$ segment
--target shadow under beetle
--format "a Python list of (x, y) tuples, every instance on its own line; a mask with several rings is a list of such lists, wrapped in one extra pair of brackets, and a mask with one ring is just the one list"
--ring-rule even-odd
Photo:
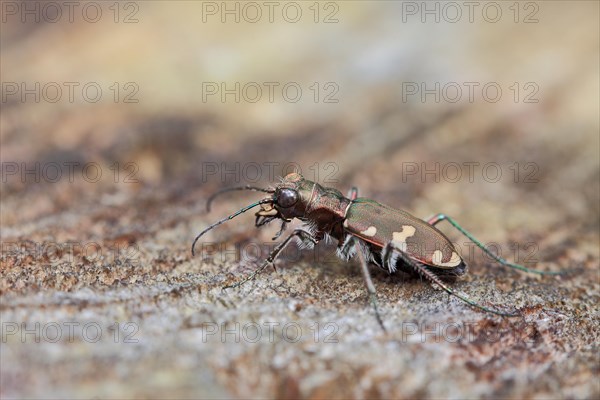
[(518, 313), (505, 312), (483, 306), (451, 289), (439, 278), (445, 276), (459, 276), (466, 273), (467, 266), (450, 241), (435, 225), (442, 221), (447, 221), (486, 253), (503, 265), (530, 273), (555, 275), (561, 273), (535, 270), (511, 263), (491, 252), (453, 219), (443, 214), (437, 214), (425, 220), (419, 219), (404, 211), (391, 208), (366, 198), (359, 198), (357, 189), (353, 187), (345, 198), (339, 191), (305, 179), (299, 173), (290, 173), (276, 187), (267, 189), (250, 186), (228, 188), (215, 193), (208, 199), (207, 210), (218, 195), (229, 191), (248, 190), (269, 193), (268, 197), (247, 206), (209, 226), (196, 237), (192, 245), (192, 256), (197, 240), (210, 230), (259, 205), (261, 209), (256, 212), (256, 227), (260, 227), (274, 220), (282, 220), (281, 228), (272, 240), (276, 239), (284, 232), (287, 223), (296, 218), (306, 223), (303, 229), (295, 229), (287, 238), (277, 245), (260, 267), (242, 281), (224, 288), (237, 287), (252, 279), (269, 265), (274, 265), (275, 260), (291, 240), (298, 238), (303, 247), (311, 248), (320, 241), (329, 236), (338, 241), (337, 256), (343, 260), (348, 260), (356, 255), (360, 261), (363, 278), (379, 324), (385, 330), (378, 310), (376, 293), (368, 268), (369, 262), (392, 273), (398, 270), (419, 275), (439, 286), (448, 293), (481, 310), (506, 317), (518, 316)]

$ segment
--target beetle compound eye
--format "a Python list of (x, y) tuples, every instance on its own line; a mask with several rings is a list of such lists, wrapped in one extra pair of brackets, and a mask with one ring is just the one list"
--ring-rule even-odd
[(282, 207), (284, 208), (288, 208), (293, 206), (298, 200), (298, 194), (295, 190), (289, 189), (283, 189), (278, 193), (277, 200), (277, 204)]

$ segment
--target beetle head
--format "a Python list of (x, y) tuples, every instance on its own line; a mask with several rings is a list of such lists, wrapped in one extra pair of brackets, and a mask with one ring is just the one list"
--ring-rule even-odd
[(300, 218), (304, 216), (307, 208), (310, 203), (314, 187), (314, 182), (306, 181), (300, 174), (294, 173), (290, 173), (282, 179), (282, 182), (276, 186), (272, 199), (272, 201), (261, 205), (261, 209), (255, 214), (258, 216), (280, 218), (288, 221), (294, 218)]
[(316, 183), (306, 180), (300, 175), (296, 173), (291, 173), (282, 179), (282, 182), (273, 189), (271, 188), (267, 189), (250, 186), (236, 187), (222, 190), (210, 196), (207, 202), (207, 210), (209, 210), (211, 202), (218, 196), (224, 193), (239, 190), (245, 190), (258, 191), (271, 194), (270, 196), (253, 203), (214, 223), (197, 235), (192, 244), (192, 255), (194, 255), (194, 247), (196, 243), (205, 233), (222, 224), (255, 207), (260, 206), (261, 209), (256, 213), (257, 221), (256, 226), (262, 225), (275, 219), (282, 219), (287, 222), (294, 218), (302, 218), (305, 214), (311, 200)]

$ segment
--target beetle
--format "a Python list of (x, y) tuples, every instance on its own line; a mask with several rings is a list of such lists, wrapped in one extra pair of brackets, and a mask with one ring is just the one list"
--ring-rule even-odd
[(445, 220), (502, 265), (527, 272), (552, 275), (561, 273), (536, 270), (512, 263), (491, 252), (453, 219), (445, 214), (436, 214), (424, 220), (415, 217), (405, 211), (392, 208), (367, 198), (358, 198), (358, 190), (354, 186), (346, 196), (335, 188), (325, 187), (294, 172), (287, 175), (273, 188), (246, 186), (227, 188), (213, 194), (207, 201), (207, 211), (216, 197), (226, 192), (244, 190), (263, 192), (270, 196), (247, 206), (209, 226), (196, 236), (192, 244), (192, 256), (197, 241), (210, 230), (255, 207), (261, 207), (256, 213), (255, 227), (261, 227), (275, 220), (281, 220), (281, 227), (273, 239), (277, 239), (284, 231), (288, 222), (297, 219), (305, 223), (303, 227), (296, 229), (276, 246), (260, 267), (240, 282), (224, 287), (229, 288), (237, 287), (252, 279), (269, 265), (273, 265), (282, 250), (295, 238), (299, 239), (302, 247), (311, 248), (323, 239), (334, 238), (338, 241), (337, 256), (346, 261), (355, 256), (359, 259), (363, 277), (378, 323), (385, 329), (378, 310), (376, 292), (368, 268), (371, 263), (393, 274), (398, 270), (419, 275), (447, 292), (472, 306), (491, 313), (506, 317), (519, 316), (517, 312), (506, 312), (484, 306), (453, 290), (440, 278), (451, 276), (460, 276), (466, 273), (467, 265), (450, 240), (435, 226)]

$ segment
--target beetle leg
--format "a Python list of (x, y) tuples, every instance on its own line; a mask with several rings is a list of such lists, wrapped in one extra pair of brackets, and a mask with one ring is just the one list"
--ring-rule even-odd
[(347, 261), (355, 255), (356, 249), (355, 245), (356, 241), (355, 237), (351, 235), (346, 233), (343, 241), (340, 241), (340, 244), (337, 249), (337, 255), (341, 260)]
[(303, 246), (308, 247), (316, 245), (317, 241), (312, 237), (310, 233), (304, 230), (300, 229), (296, 229), (284, 240), (275, 247), (268, 257), (259, 268), (252, 273), (247, 277), (241, 281), (231, 285), (224, 286), (223, 289), (236, 288), (240, 286), (248, 281), (252, 280), (269, 265), (272, 264), (273, 266), (276, 259), (285, 247), (290, 241), (296, 237), (300, 238), (301, 242)]
[(352, 187), (349, 191), (347, 195), (347, 197), (351, 200), (355, 200), (358, 196), (358, 190), (356, 187)]
[(382, 266), (385, 270), (386, 268), (390, 274), (395, 273), (397, 269), (396, 264), (397, 264), (398, 254), (401, 250), (400, 250), (393, 246), (391, 242), (386, 246), (385, 246), (381, 253)]
[(279, 231), (278, 231), (272, 239), (273, 240), (275, 240), (279, 238), (282, 234), (286, 228), (287, 222), (284, 220), (283, 220)]
[(355, 250), (357, 254), (360, 261), (361, 266), (361, 270), (366, 288), (369, 294), (370, 300), (374, 310), (376, 318), (383, 331), (386, 332), (386, 330), (378, 310), (378, 306), (376, 290), (369, 273), (367, 258), (365, 256), (359, 242), (356, 240), (355, 246)]
[(438, 223), (446, 219), (446, 215), (442, 213), (437, 213), (439, 214), (435, 214), (430, 217), (426, 219), (426, 222), (431, 225), (434, 226)]
[(393, 253), (406, 264), (411, 267), (421, 276), (427, 279), (432, 283), (434, 283), (451, 295), (456, 297), (472, 306), (491, 313), (507, 317), (514, 317), (520, 315), (516, 313), (507, 313), (486, 307), (481, 305), (467, 297), (457, 293), (442, 282), (438, 276), (431, 271), (425, 266), (413, 260), (405, 253), (396, 247), (392, 241), (386, 245), (384, 252), (386, 255), (383, 261), (385, 268), (387, 262), (389, 262), (396, 259), (390, 254)]
[(534, 273), (544, 275), (559, 275), (565, 272), (563, 271), (542, 271), (528, 268), (518, 264), (512, 263), (493, 253), (489, 250), (471, 234), (463, 228), (452, 218), (442, 213), (434, 215), (426, 220), (429, 224), (433, 226), (442, 221), (447, 221), (462, 234), (469, 239), (485, 253), (502, 265), (515, 269), (531, 273)]

